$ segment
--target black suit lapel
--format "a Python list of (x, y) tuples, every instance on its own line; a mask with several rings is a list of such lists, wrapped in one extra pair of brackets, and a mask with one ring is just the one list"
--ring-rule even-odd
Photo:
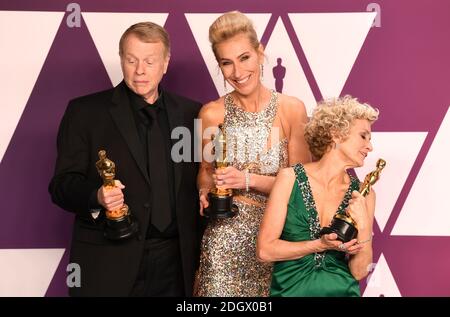
[(142, 151), (142, 146), (140, 143), (135, 121), (133, 115), (132, 110), (129, 103), (129, 99), (124, 82), (122, 82), (115, 88), (112, 100), (113, 104), (109, 109), (110, 113), (120, 132), (124, 138), (130, 150), (130, 151), (146, 181), (150, 184), (150, 180), (148, 176), (144, 158), (144, 154)]
[[(176, 127), (183, 126), (184, 121), (183, 112), (180, 104), (176, 102), (176, 101), (168, 92), (164, 91), (164, 101), (167, 111), (169, 122), (170, 130), (170, 134)], [(182, 168), (183, 164), (175, 162), (173, 164), (174, 168), (175, 188), (175, 195), (178, 196), (180, 184), (181, 184)], [(172, 140), (172, 147), (179, 140)]]

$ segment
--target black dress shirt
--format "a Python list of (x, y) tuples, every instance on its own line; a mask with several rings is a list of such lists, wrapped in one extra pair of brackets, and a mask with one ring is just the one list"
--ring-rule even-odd
[[(130, 104), (132, 108), (140, 141), (145, 158), (146, 166), (148, 166), (148, 153), (147, 130), (151, 124), (151, 123), (147, 116), (141, 110), (145, 107), (157, 107), (157, 118), (164, 140), (166, 155), (168, 159), (165, 167), (161, 165), (161, 168), (166, 168), (167, 170), (169, 189), (168, 187), (171, 213), (171, 224), (162, 232), (152, 225), (150, 219), (149, 227), (147, 231), (147, 238), (173, 238), (178, 236), (178, 232), (177, 228), (175, 210), (174, 168), (174, 164), (171, 158), (171, 152), (172, 142), (168, 116), (164, 99), (163, 93), (159, 90), (159, 98), (152, 104), (147, 103), (143, 98), (132, 91), (128, 89), (130, 100)], [(150, 212), (155, 212), (157, 211), (150, 210)], [(152, 206), (150, 202), (148, 206)]]

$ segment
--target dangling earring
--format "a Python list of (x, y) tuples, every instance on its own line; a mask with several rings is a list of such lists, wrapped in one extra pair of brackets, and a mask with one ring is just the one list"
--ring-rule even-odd
[(260, 80), (263, 81), (264, 79), (264, 65), (262, 64), (260, 64)]
[(334, 145), (334, 149), (337, 150), (339, 149), (339, 143), (338, 145), (335, 141)]
[(228, 92), (226, 83), (226, 79), (224, 77), (224, 88), (226, 94)]

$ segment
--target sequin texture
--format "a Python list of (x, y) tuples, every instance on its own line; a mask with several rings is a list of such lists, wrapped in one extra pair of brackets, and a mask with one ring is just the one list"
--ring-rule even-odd
[[(219, 219), (210, 221), (203, 236), (200, 265), (197, 278), (197, 285), (196, 296), (248, 296), (253, 297), (268, 296), (271, 279), (272, 265), (267, 263), (260, 263), (256, 258), (256, 240), (268, 195), (251, 189), (248, 193), (244, 190), (236, 190), (234, 196), (240, 195), (253, 200), (260, 205), (250, 203), (235, 199), (234, 203), (238, 206), (239, 212), (237, 216), (227, 219)], [(271, 147), (267, 150), (267, 142), (271, 134), (272, 125), (277, 112), (278, 94), (272, 90), (270, 102), (264, 110), (255, 113), (247, 112), (235, 105), (232, 97), (229, 93), (225, 98), (225, 113), (224, 126), (227, 136), (227, 155), (232, 154), (229, 160), (230, 164), (240, 170), (248, 168), (250, 172), (255, 174), (275, 176), (280, 168), (287, 166), (287, 139), (270, 143)]]

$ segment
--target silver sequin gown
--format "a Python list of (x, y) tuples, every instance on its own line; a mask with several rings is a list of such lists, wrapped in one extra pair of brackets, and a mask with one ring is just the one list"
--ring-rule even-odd
[[(210, 221), (203, 236), (201, 251), (200, 265), (197, 277), (197, 296), (247, 296), (251, 297), (268, 296), (271, 282), (272, 265), (258, 262), (256, 256), (256, 239), (268, 195), (254, 190), (236, 190), (234, 196), (241, 195), (258, 202), (260, 206), (235, 199), (234, 203), (238, 206), (239, 212), (237, 216), (227, 219), (219, 219)], [(231, 165), (240, 170), (248, 168), (250, 172), (265, 175), (275, 176), (280, 168), (288, 166), (287, 138), (281, 140), (276, 136), (273, 140), (271, 148), (267, 151), (267, 146), (278, 105), (278, 94), (272, 90), (270, 102), (265, 109), (257, 113), (247, 112), (235, 105), (230, 94), (225, 96), (225, 111), (224, 126), (227, 136), (227, 149), (229, 149), (229, 140), (234, 140), (234, 153)]]

